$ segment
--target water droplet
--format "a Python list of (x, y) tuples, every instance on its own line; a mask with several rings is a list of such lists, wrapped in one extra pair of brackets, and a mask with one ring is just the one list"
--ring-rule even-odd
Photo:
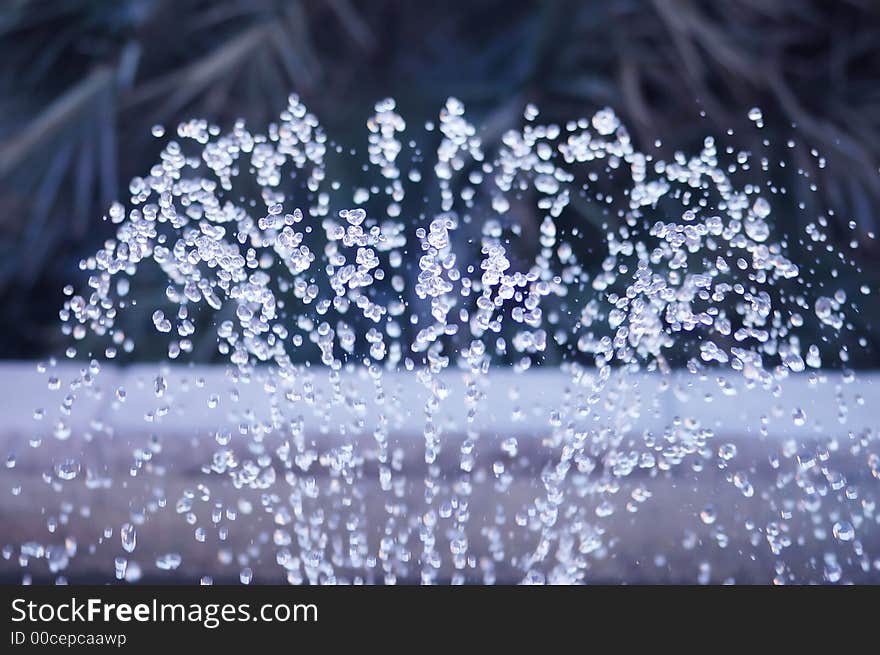
[(855, 537), (855, 531), (853, 525), (846, 521), (838, 521), (833, 526), (833, 534), (835, 538), (843, 542), (852, 541)]
[(124, 550), (129, 553), (133, 552), (136, 547), (136, 528), (130, 523), (124, 523), (120, 530), (121, 543)]
[(707, 525), (712, 525), (716, 521), (717, 515), (713, 507), (711, 506), (706, 506), (700, 513), (700, 517), (702, 522)]
[(157, 568), (161, 570), (175, 570), (181, 565), (182, 561), (181, 555), (174, 553), (168, 553), (158, 557), (155, 563)]
[(80, 469), (80, 465), (78, 461), (73, 459), (66, 459), (55, 464), (54, 470), (55, 474), (59, 479), (67, 481), (75, 479), (79, 473)]

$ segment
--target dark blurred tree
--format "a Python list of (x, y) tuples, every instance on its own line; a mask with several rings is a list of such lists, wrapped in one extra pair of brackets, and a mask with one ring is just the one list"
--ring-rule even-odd
[[(150, 126), (199, 115), (226, 126), (239, 115), (259, 126), (276, 117), (290, 91), (298, 92), (341, 144), (362, 146), (364, 121), (376, 100), (393, 95), (411, 123), (432, 117), (448, 94), (463, 99), (488, 140), (519, 122), (524, 102), (537, 102), (545, 120), (566, 120), (610, 104), (622, 114), (642, 148), (662, 137), (661, 151), (698, 147), (705, 135), (735, 129), (738, 148), (776, 152), (809, 172), (821, 190), (814, 194), (793, 171), (779, 182), (789, 186), (792, 207), (804, 202), (806, 212), (789, 211), (776, 218), (787, 233), (802, 231), (804, 217), (833, 212), (831, 229), (844, 247), (854, 236), (846, 224), (856, 222), (855, 276), (842, 269), (837, 284), (849, 288), (880, 281), (877, 241), (863, 238), (878, 227), (880, 147), (880, 5), (869, 0), (838, 1), (734, 0), (723, 2), (688, 0), (559, 1), (542, 3), (511, 0), (470, 2), (219, 0), (7, 0), (0, 14), (0, 275), (0, 292), (6, 317), (0, 335), (0, 356), (21, 357), (46, 352), (57, 339), (56, 314), (64, 284), (78, 279), (77, 261), (112, 233), (99, 219), (112, 199), (124, 195), (126, 181), (151, 167), (161, 145), (150, 137)], [(880, 308), (873, 302), (858, 315), (863, 333), (874, 334)], [(763, 107), (767, 127), (756, 132), (744, 116), (750, 106)], [(606, 217), (581, 204), (580, 211), (601, 238)], [(821, 170), (809, 150), (818, 147), (829, 161)], [(154, 293), (160, 298), (165, 287), (156, 277)], [(797, 138), (794, 150), (785, 146), (790, 134)]]

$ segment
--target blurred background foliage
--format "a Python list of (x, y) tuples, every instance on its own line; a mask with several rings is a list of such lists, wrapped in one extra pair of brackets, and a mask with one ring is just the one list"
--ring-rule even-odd
[[(837, 269), (820, 261), (814, 274), (858, 295), (859, 285), (880, 283), (880, 249), (873, 238), (880, 201), (880, 4), (867, 0), (731, 0), (723, 2), (688, 0), (556, 1), (483, 0), (458, 3), (393, 0), (56, 0), (5, 0), (0, 15), (0, 283), (5, 319), (0, 330), (0, 357), (19, 358), (48, 353), (62, 343), (57, 320), (64, 284), (82, 280), (77, 263), (113, 234), (112, 226), (100, 220), (111, 200), (126, 197), (127, 180), (150, 170), (163, 143), (149, 135), (153, 124), (173, 126), (187, 117), (204, 117), (227, 128), (240, 116), (259, 129), (278, 115), (291, 91), (296, 91), (339, 143), (360, 148), (366, 143), (364, 123), (376, 100), (392, 95), (411, 126), (435, 117), (447, 95), (462, 99), (487, 142), (520, 123), (525, 102), (538, 104), (543, 122), (587, 116), (607, 105), (618, 111), (642, 149), (662, 138), (659, 154), (698, 150), (706, 135), (734, 130), (736, 147), (792, 162), (773, 181), (787, 186), (790, 208), (775, 207), (777, 225), (788, 234), (802, 234), (806, 223), (827, 213), (830, 233), (856, 265)], [(880, 311), (873, 294), (857, 311), (858, 329), (874, 342)], [(592, 241), (603, 239), (606, 217), (575, 203)], [(148, 308), (163, 302), (164, 284), (158, 275), (139, 322), (144, 334), (151, 329)], [(745, 117), (750, 106), (762, 107), (767, 126), (758, 131)], [(354, 186), (360, 171), (332, 171), (330, 176)], [(820, 185), (816, 193), (794, 173), (800, 166)], [(814, 147), (828, 159), (823, 169), (809, 152)], [(856, 365), (878, 365), (880, 361), (861, 358)]]

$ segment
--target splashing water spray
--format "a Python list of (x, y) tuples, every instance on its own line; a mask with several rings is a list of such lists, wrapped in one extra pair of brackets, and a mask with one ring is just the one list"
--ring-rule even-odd
[[(425, 124), (436, 156), (403, 139), (407, 126), (392, 100), (380, 101), (368, 121), (367, 159), (358, 163), (364, 186), (350, 189), (328, 177), (333, 162), (355, 156), (334, 143), (295, 95), (278, 122), (255, 134), (240, 120), (228, 134), (200, 119), (181, 124), (148, 175), (131, 180), (129, 202), (108, 208), (116, 235), (81, 263), (89, 288), (66, 287), (61, 321), (73, 344), (67, 354), (93, 358), (87, 365), (40, 364), (50, 390), (65, 395), (55, 415), (40, 408), (30, 444), (6, 462), (14, 500), (21, 503), (27, 539), (4, 547), (2, 564), (62, 577), (82, 571), (109, 580), (163, 580), (172, 575), (293, 583), (692, 581), (811, 581), (879, 579), (877, 492), (880, 446), (855, 375), (847, 366), (852, 348), (867, 346), (848, 318), (860, 301), (811, 277), (808, 258), (829, 257), (840, 268), (856, 268), (844, 253), (827, 246), (823, 216), (794, 245), (774, 225), (773, 209), (787, 203), (785, 189), (756, 181), (771, 164), (707, 137), (700, 152), (666, 161), (635, 149), (626, 129), (610, 108), (564, 125), (540, 124), (536, 107), (527, 105), (522, 126), (486, 145), (458, 100), (448, 99), (436, 124)], [(167, 340), (167, 363), (120, 368), (112, 362), (138, 350), (125, 322), (142, 282), (160, 276), (166, 297), (152, 308), (151, 340)], [(223, 367), (195, 367), (186, 361), (210, 356), (198, 344), (207, 344), (226, 361)], [(43, 452), (52, 470), (26, 467)]]

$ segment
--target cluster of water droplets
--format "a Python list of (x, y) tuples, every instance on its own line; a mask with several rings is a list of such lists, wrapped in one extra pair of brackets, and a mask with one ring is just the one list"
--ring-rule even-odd
[[(707, 543), (746, 569), (761, 551), (771, 563), (760, 572), (775, 581), (838, 580), (857, 573), (880, 575), (880, 554), (867, 551), (878, 530), (875, 500), (880, 458), (875, 427), (849, 423), (849, 347), (834, 348), (835, 338), (852, 329), (847, 291), (814, 284), (773, 223), (773, 207), (787, 203), (785, 189), (733, 179), (770, 166), (765, 159), (707, 139), (694, 156), (677, 153), (668, 162), (638, 149), (611, 109), (564, 124), (543, 124), (530, 104), (522, 126), (485, 145), (459, 100), (450, 99), (424, 133), (438, 137), (433, 156), (405, 137), (408, 127), (392, 100), (380, 101), (369, 121), (363, 185), (349, 188), (331, 178), (334, 160), (353, 156), (333, 141), (295, 95), (279, 119), (260, 134), (239, 122), (228, 133), (200, 119), (182, 123), (148, 174), (131, 181), (129, 202), (108, 209), (116, 234), (81, 264), (88, 287), (68, 287), (60, 319), (73, 344), (66, 355), (91, 359), (64, 383), (54, 361), (40, 367), (52, 392), (67, 393), (47, 439), (32, 437), (29, 447), (48, 451), (54, 465), (39, 481), (53, 490), (41, 509), (51, 537), (76, 532), (61, 543), (37, 536), (2, 552), (25, 568), (42, 558), (60, 576), (80, 549), (112, 563), (108, 577), (132, 581), (170, 571), (232, 567), (245, 585), (273, 564), (288, 582), (585, 582), (629, 577), (607, 566), (636, 542), (659, 551), (630, 565), (671, 571), (674, 581), (690, 579), (652, 539), (651, 503), (690, 503), (679, 549), (706, 557)], [(139, 389), (101, 385), (107, 364), (139, 350), (125, 323), (141, 277), (159, 272), (166, 288), (165, 300), (152, 307), (149, 340), (167, 343), (167, 363), (136, 379)], [(838, 425), (812, 426), (809, 410), (783, 394), (800, 373), (837, 409)], [(745, 425), (721, 425), (703, 416), (708, 403), (735, 405), (754, 395), (771, 399), (772, 411)], [(54, 447), (73, 438), (110, 450), (121, 442), (132, 451), (128, 464)], [(223, 378), (206, 380), (183, 363), (194, 359), (206, 343), (227, 363)], [(70, 417), (85, 397), (112, 403), (111, 415), (75, 432)], [(94, 536), (90, 496), (103, 493), (126, 515)], [(216, 416), (208, 436), (160, 429), (178, 414)], [(119, 432), (111, 417), (142, 411), (141, 428)], [(770, 439), (780, 415), (804, 437)], [(712, 563), (693, 559), (693, 581), (714, 580)], [(822, 217), (800, 238), (821, 244), (827, 219)], [(827, 329), (828, 339), (804, 343), (804, 324)], [(85, 486), (86, 501), (65, 500), (73, 485)], [(675, 485), (698, 487), (700, 496), (682, 500)], [(162, 523), (164, 537), (145, 546), (152, 526)], [(819, 367), (832, 359), (844, 372), (829, 375)], [(860, 470), (865, 480), (847, 481), (843, 470)], [(806, 551), (796, 568), (786, 549)], [(132, 410), (132, 391), (149, 400)]]

